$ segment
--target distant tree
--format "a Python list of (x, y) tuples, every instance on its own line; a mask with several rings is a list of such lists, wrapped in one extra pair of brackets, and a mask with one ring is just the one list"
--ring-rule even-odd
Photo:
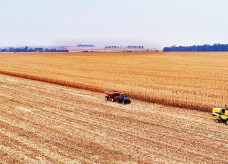
[(0, 52), (8, 52), (8, 50), (4, 48), (0, 50), (2, 51)]
[(186, 46), (177, 46), (165, 47), (163, 48), (163, 52), (187, 52), (185, 51), (192, 52), (194, 51), (205, 52), (222, 51), (228, 51), (228, 44), (216, 44), (212, 45), (204, 44), (206, 45), (202, 45)]
[(70, 51), (65, 49), (61, 49), (59, 50), (54, 48), (50, 49), (36, 48), (28, 48), (28, 46), (27, 46), (23, 48), (14, 48), (12, 47), (0, 49), (0, 52), (68, 52)]

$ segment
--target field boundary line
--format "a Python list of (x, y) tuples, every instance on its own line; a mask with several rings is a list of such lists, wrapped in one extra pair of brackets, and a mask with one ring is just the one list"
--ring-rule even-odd
[(35, 80), (37, 81), (50, 83), (59, 85), (71, 87), (75, 88), (80, 89), (88, 90), (96, 92), (104, 93), (105, 89), (97, 88), (96, 86), (86, 85), (78, 83), (66, 81), (63, 80), (51, 79), (44, 77), (40, 77), (32, 75), (29, 75), (21, 73), (17, 73), (6, 71), (4, 71), (0, 70), (0, 74), (12, 76), (26, 79)]
[[(103, 88), (90, 85), (87, 84), (87, 85), (74, 82), (67, 81), (55, 79), (50, 79), (45, 77), (41, 77), (33, 75), (29, 75), (21, 73), (18, 73), (0, 70), (0, 74), (12, 76), (27, 79), (34, 80), (42, 82), (45, 82), (58, 85), (70, 87), (80, 89), (96, 92), (100, 93), (104, 93), (109, 88)], [(175, 107), (188, 109), (197, 110), (205, 112), (211, 112), (211, 108), (208, 109), (208, 106), (201, 106), (197, 104), (194, 105), (192, 104), (176, 103), (178, 102), (167, 100), (169, 99), (154, 97), (140, 96), (135, 93), (130, 93), (126, 92), (126, 94), (128, 94), (130, 98), (134, 98), (134, 99), (148, 102), (153, 103), (160, 104), (166, 106), (170, 106)]]

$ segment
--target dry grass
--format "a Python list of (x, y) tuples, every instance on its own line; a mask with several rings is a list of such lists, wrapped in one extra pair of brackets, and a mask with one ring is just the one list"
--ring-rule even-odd
[(228, 53), (57, 53), (30, 53), (32, 54), (19, 53), (15, 54), (11, 53), (0, 53), (0, 73), (11, 75), (58, 84), (79, 88), (102, 92), (108, 89), (113, 89), (120, 90), (128, 94), (132, 97), (143, 100), (172, 106), (188, 108), (211, 112), (211, 108), (215, 106), (224, 106), (228, 99)]

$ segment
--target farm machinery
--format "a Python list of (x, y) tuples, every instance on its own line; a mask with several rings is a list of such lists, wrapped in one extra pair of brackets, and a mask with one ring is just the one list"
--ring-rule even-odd
[(131, 102), (131, 100), (125, 96), (123, 92), (109, 90), (109, 91), (104, 92), (108, 95), (104, 97), (106, 98), (105, 99), (106, 101), (111, 100), (112, 102), (116, 102), (124, 104), (130, 104)]
[(225, 107), (226, 108), (213, 108), (212, 112), (212, 116), (216, 116), (217, 117), (216, 122), (217, 123), (221, 122), (222, 121), (226, 123), (228, 126), (228, 109), (226, 104)]

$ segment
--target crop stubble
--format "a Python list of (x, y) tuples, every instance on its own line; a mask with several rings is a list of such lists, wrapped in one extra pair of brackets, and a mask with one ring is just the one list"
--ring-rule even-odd
[(172, 107), (167, 108), (165, 106), (134, 100), (132, 104), (125, 106), (120, 104), (104, 101), (104, 95), (99, 93), (71, 88), (52, 84), (2, 75), (0, 77), (0, 141), (0, 162), (13, 163), (26, 163), (48, 162), (57, 163), (97, 162), (104, 163), (143, 162), (148, 163), (152, 162), (161, 163), (167, 162), (174, 163), (192, 162), (196, 163), (203, 162), (214, 162), (223, 163), (227, 162), (228, 152), (224, 150), (228, 147), (227, 138), (228, 131), (225, 124), (216, 124), (209, 113), (199, 112), (201, 111), (182, 110)]

